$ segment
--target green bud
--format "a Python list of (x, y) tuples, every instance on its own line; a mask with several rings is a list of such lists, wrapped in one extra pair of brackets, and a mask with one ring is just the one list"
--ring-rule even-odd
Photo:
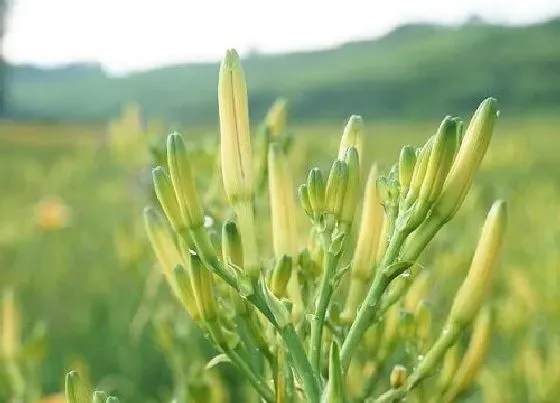
[(356, 148), (359, 158), (362, 158), (363, 142), (364, 122), (362, 117), (357, 115), (352, 115), (349, 119), (344, 129), (339, 148), (338, 159), (344, 159), (348, 148), (352, 147)]
[(345, 155), (344, 160), (347, 164), (348, 168), (348, 184), (345, 192), (341, 215), (341, 221), (350, 225), (354, 219), (354, 215), (358, 202), (358, 198), (360, 190), (360, 168), (358, 150), (354, 147), (349, 147)]
[(314, 219), (313, 209), (311, 203), (309, 195), (308, 188), (306, 184), (301, 184), (298, 188), (298, 198), (304, 210), (304, 211), (309, 218)]
[(90, 393), (87, 389), (84, 383), (80, 378), (79, 374), (75, 371), (71, 371), (66, 375), (65, 384), (65, 395), (67, 403), (90, 403), (91, 399), (90, 397)]
[(410, 183), (408, 193), (406, 194), (405, 205), (406, 208), (410, 207), (416, 200), (420, 191), (426, 172), (434, 141), (434, 136), (432, 136), (421, 149), (416, 161), (413, 174)]
[(492, 98), (488, 98), (482, 102), (474, 114), (467, 128), (458, 153), (445, 180), (441, 193), (435, 204), (433, 214), (438, 216), (441, 220), (445, 222), (450, 220), (461, 206), (471, 186), (474, 176), (477, 171), (488, 148), (491, 139), (494, 126), (498, 113), (496, 100)]
[(286, 296), (286, 289), (292, 273), (292, 257), (284, 255), (279, 258), (273, 271), (270, 286), (272, 292), (276, 297), (281, 298)]
[(286, 130), (287, 112), (287, 100), (283, 98), (278, 98), (274, 103), (269, 110), (265, 119), (265, 124), (272, 136), (279, 136), (285, 134)]
[(197, 192), (194, 180), (193, 172), (185, 144), (181, 135), (177, 133), (173, 133), (168, 136), (167, 145), (168, 164), (171, 179), (182, 214), (188, 224), (193, 228), (197, 228), (202, 226), (204, 222), (203, 213)]
[(194, 322), (200, 321), (201, 317), (201, 313), (196, 300), (190, 278), (185, 270), (182, 265), (177, 265), (174, 269), (173, 274), (175, 282), (177, 285), (177, 294), (182, 304)]
[(269, 290), (265, 288), (265, 296), (267, 304), (273, 316), (277, 323), (279, 329), (283, 329), (291, 323), (291, 315), (290, 311), (291, 307), (288, 300), (280, 300)]
[(462, 142), (464, 134), (464, 121), (457, 117), (454, 117), (453, 120), (454, 120), (456, 124), (457, 132), (456, 131), (457, 136), (456, 147), (457, 147), (456, 152), (458, 152)]
[(416, 162), (416, 150), (411, 146), (406, 145), (402, 148), (400, 153), (399, 160), (398, 172), (399, 176), (399, 182), (401, 190), (401, 195), (406, 196), (412, 179)]
[(222, 229), (222, 253), (224, 262), (228, 262), (240, 268), (243, 268), (243, 251), (240, 233), (235, 222), (229, 220), (224, 222)]
[(189, 270), (189, 274), (195, 299), (203, 320), (207, 322), (214, 320), (217, 317), (218, 311), (217, 303), (213, 294), (213, 283), (212, 274), (208, 269), (204, 267), (199, 256), (195, 254), (191, 254), (191, 260)]
[(111, 396), (107, 398), (106, 403), (119, 403), (119, 399), (118, 398), (114, 396)]
[(322, 399), (322, 403), (341, 403), (345, 402), (345, 384), (340, 359), (340, 349), (337, 342), (333, 341), (331, 345), (329, 356), (329, 380)]
[(159, 166), (152, 170), (153, 182), (157, 198), (165, 214), (171, 225), (176, 232), (179, 232), (188, 225), (187, 224), (181, 213), (170, 178), (166, 173), (163, 167)]
[(102, 391), (95, 391), (94, 390), (93, 395), (92, 403), (104, 403), (106, 402), (108, 398), (108, 394), (106, 392)]
[(313, 168), (309, 173), (307, 180), (307, 192), (309, 196), (309, 200), (313, 213), (315, 221), (318, 221), (320, 216), (324, 213), (325, 199), (325, 182), (322, 173), (319, 168)]
[(336, 217), (339, 217), (343, 207), (344, 199), (349, 178), (349, 171), (347, 163), (337, 159), (333, 164), (327, 181), (325, 195), (326, 212), (332, 214)]

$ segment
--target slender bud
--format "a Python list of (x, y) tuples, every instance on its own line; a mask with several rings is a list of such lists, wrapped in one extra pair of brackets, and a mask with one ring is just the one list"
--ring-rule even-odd
[(427, 345), (431, 335), (431, 331), (432, 319), (431, 312), (425, 303), (419, 303), (416, 308), (415, 316), (416, 330), (416, 339), (417, 343), (420, 347), (423, 350)]
[(489, 347), (492, 319), (490, 308), (483, 308), (478, 315), (475, 321), (472, 336), (467, 350), (455, 375), (449, 389), (442, 400), (445, 402), (451, 402), (464, 390), (469, 387), (480, 368)]
[(220, 66), (218, 89), (218, 95), (221, 147), (221, 166), (225, 192), (232, 205), (239, 199), (249, 199), (253, 193), (252, 157), (250, 139), (248, 101), (245, 77), (237, 52), (231, 48), (226, 54)]
[(102, 391), (94, 391), (92, 401), (92, 403), (106, 403), (107, 400), (109, 396), (108, 396), (106, 392)]
[(467, 276), (463, 282), (454, 299), (453, 304), (448, 319), (449, 323), (455, 323), (463, 326), (471, 322), (479, 310), (488, 291), (491, 286), (493, 274), (497, 263), (506, 227), (507, 216), (506, 211), (506, 203), (500, 200), (495, 202), (492, 206), (485, 221), (473, 259)]
[(270, 284), (270, 288), (272, 292), (276, 297), (281, 298), (286, 296), (286, 289), (292, 273), (292, 257), (285, 255), (279, 258), (273, 271), (271, 280)]
[(356, 148), (356, 150), (360, 159), (362, 158), (364, 130), (364, 122), (362, 117), (357, 115), (352, 115), (349, 119), (344, 129), (342, 137), (340, 143), (339, 148), (338, 159), (344, 159), (346, 152), (348, 148), (352, 147)]
[(442, 368), (440, 372), (439, 378), (437, 382), (437, 389), (439, 395), (443, 395), (449, 386), (452, 380), (455, 375), (461, 359), (461, 349), (460, 344), (456, 343), (448, 349), (444, 356), (443, 361)]
[(18, 308), (17, 307), (13, 289), (7, 289), (2, 296), (2, 302), (0, 318), (2, 320), (0, 328), (1, 341), (0, 350), (0, 356), (7, 358), (11, 358), (18, 351), (21, 340), (21, 320)]
[(477, 171), (488, 148), (491, 138), (494, 126), (498, 114), (496, 100), (492, 98), (488, 98), (482, 102), (474, 114), (466, 130), (461, 146), (444, 184), (440, 195), (434, 207), (434, 212), (445, 221), (449, 221), (460, 207), (468, 192), (472, 183), (474, 176)]
[(287, 110), (287, 100), (284, 98), (278, 98), (269, 110), (266, 117), (265, 122), (267, 128), (272, 136), (280, 136), (286, 132)]
[(402, 148), (400, 153), (399, 160), (398, 172), (399, 176), (399, 182), (401, 190), (401, 194), (403, 198), (407, 194), (413, 175), (416, 162), (416, 150), (411, 146), (407, 145)]
[(193, 228), (198, 228), (202, 226), (204, 222), (203, 213), (196, 189), (193, 173), (186, 147), (181, 135), (177, 133), (173, 133), (168, 136), (167, 143), (167, 147), (168, 163), (171, 180), (181, 212), (189, 226)]
[(430, 283), (430, 271), (421, 271), (414, 280), (410, 286), (406, 294), (404, 301), (404, 307), (406, 310), (413, 311), (417, 309), (417, 307), (426, 296), (429, 290), (432, 286), (434, 285)]
[(224, 222), (222, 229), (222, 256), (224, 261), (232, 264), (240, 268), (243, 268), (243, 253), (241, 237), (235, 222), (229, 220)]
[(324, 403), (341, 403), (345, 401), (345, 395), (346, 397), (345, 388), (344, 377), (342, 373), (342, 369), (340, 359), (340, 348), (337, 342), (333, 341), (331, 345), (329, 356), (329, 380), (326, 387), (322, 401)]
[(75, 371), (71, 371), (66, 375), (65, 384), (65, 395), (67, 403), (90, 403), (91, 401), (90, 393), (87, 389), (84, 383), (80, 378), (79, 374)]
[(400, 365), (395, 365), (391, 372), (390, 377), (390, 385), (392, 389), (398, 389), (402, 387), (406, 382), (408, 376), (408, 372), (406, 368), (404, 366)]
[(153, 181), (156, 195), (165, 214), (175, 232), (181, 232), (186, 227), (191, 225), (186, 222), (185, 218), (182, 214), (170, 179), (163, 167), (159, 166), (152, 170)]
[(358, 203), (358, 197), (360, 189), (360, 173), (359, 155), (357, 150), (354, 146), (347, 149), (344, 159), (348, 167), (348, 184), (345, 192), (341, 214), (341, 221), (350, 225), (352, 224), (356, 207)]
[(309, 194), (308, 188), (306, 184), (301, 184), (298, 188), (298, 198), (302, 207), (303, 208), (305, 213), (310, 219), (314, 219), (314, 214), (310, 199)]
[(176, 265), (173, 271), (174, 280), (177, 287), (177, 295), (189, 315), (194, 322), (199, 322), (202, 318), (201, 311), (198, 306), (192, 285), (191, 280), (182, 265)]
[(341, 213), (349, 177), (348, 167), (347, 163), (341, 160), (336, 160), (333, 164), (327, 181), (325, 195), (325, 211), (337, 217), (339, 217)]
[(147, 235), (158, 261), (162, 268), (163, 273), (173, 290), (175, 290), (174, 282), (172, 279), (172, 271), (174, 267), (182, 262), (181, 256), (175, 244), (173, 235), (166, 224), (163, 217), (153, 208), (147, 206), (144, 210), (144, 222)]
[(406, 195), (405, 203), (405, 207), (411, 206), (416, 200), (420, 191), (426, 172), (434, 141), (434, 136), (432, 136), (421, 149), (417, 157), (416, 162), (413, 173), (410, 183), (408, 192)]
[(198, 309), (201, 314), (203, 320), (207, 322), (213, 321), (217, 316), (218, 312), (217, 303), (214, 297), (212, 289), (213, 281), (211, 272), (203, 266), (202, 262), (199, 256), (191, 253), (191, 260), (189, 270), (189, 275), (191, 282), (192, 288)]
[(320, 217), (324, 212), (325, 200), (325, 183), (323, 175), (319, 168), (313, 168), (309, 173), (307, 180), (307, 191), (309, 198), (310, 205), (313, 212), (314, 221), (318, 221)]
[(459, 118), (454, 116), (453, 120), (455, 121), (457, 130), (456, 133), (457, 134), (456, 149), (457, 153), (460, 148), (463, 139), (464, 133), (464, 122)]

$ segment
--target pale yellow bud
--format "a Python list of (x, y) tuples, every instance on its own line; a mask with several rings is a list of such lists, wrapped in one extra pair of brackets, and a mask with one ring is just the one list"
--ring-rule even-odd
[(173, 272), (175, 284), (177, 284), (177, 296), (187, 311), (192, 320), (196, 322), (200, 321), (202, 317), (201, 312), (197, 303), (190, 278), (185, 270), (181, 265), (177, 265)]
[(238, 54), (235, 50), (229, 49), (226, 54), (220, 66), (218, 89), (218, 98), (220, 125), (221, 151), (221, 164), (224, 189), (232, 205), (239, 199), (245, 200), (250, 199), (253, 192), (253, 176), (249, 121), (247, 89), (244, 72), (241, 66)]
[(348, 182), (345, 193), (341, 213), (340, 220), (346, 224), (351, 225), (353, 221), (360, 189), (360, 164), (358, 152), (355, 147), (351, 147), (346, 150), (346, 153), (344, 159), (348, 167)]
[(342, 137), (340, 142), (339, 149), (338, 158), (342, 160), (345, 156), (346, 152), (348, 148), (352, 147), (356, 148), (360, 161), (363, 157), (363, 153), (364, 122), (361, 116), (356, 115), (352, 115), (349, 119), (344, 129)]
[(273, 136), (279, 136), (285, 133), (286, 129), (287, 113), (287, 100), (284, 98), (277, 99), (269, 110), (266, 117), (265, 122), (270, 134)]
[(431, 153), (433, 147), (434, 137), (432, 136), (421, 149), (419, 154), (416, 160), (416, 162), (405, 200), (405, 207), (410, 207), (416, 200), (420, 191), (426, 172), (429, 160)]
[(8, 358), (14, 355), (18, 350), (21, 340), (21, 319), (16, 304), (13, 290), (9, 289), (4, 292), (2, 298), (1, 325), (0, 330), (2, 338), (2, 343), (0, 347), (0, 355)]
[(453, 379), (460, 364), (461, 358), (461, 346), (457, 343), (451, 346), (446, 352), (443, 358), (443, 362), (438, 381), (437, 382), (437, 388), (440, 395), (442, 395), (448, 388)]
[(189, 276), (197, 307), (204, 321), (212, 321), (218, 316), (218, 309), (217, 302), (213, 293), (213, 284), (212, 273), (207, 268), (203, 266), (201, 259), (197, 255), (191, 254), (190, 259), (189, 272)]
[(392, 370), (390, 376), (390, 384), (392, 389), (398, 389), (402, 387), (406, 382), (408, 376), (408, 372), (406, 368), (404, 366), (400, 365), (396, 365)]
[(492, 206), (485, 221), (473, 259), (467, 276), (463, 282), (455, 297), (448, 319), (449, 323), (455, 323), (463, 326), (469, 323), (475, 316), (480, 308), (487, 293), (491, 286), (493, 274), (496, 266), (505, 232), (507, 219), (506, 204), (504, 201), (496, 201)]

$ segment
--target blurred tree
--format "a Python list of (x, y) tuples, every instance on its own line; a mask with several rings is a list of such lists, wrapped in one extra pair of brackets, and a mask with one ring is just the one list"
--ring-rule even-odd
[(4, 48), (4, 44), (5, 34), (7, 30), (7, 23), (9, 15), (9, 10), (12, 5), (14, 0), (0, 0), (0, 117), (4, 117), (6, 113), (6, 85), (7, 81), (6, 77), (7, 73), (7, 66), (5, 61)]

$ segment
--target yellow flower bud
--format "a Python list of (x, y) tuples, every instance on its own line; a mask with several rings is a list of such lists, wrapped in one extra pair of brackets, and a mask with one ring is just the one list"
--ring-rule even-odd
[(315, 221), (318, 221), (321, 215), (324, 211), (325, 199), (325, 182), (322, 173), (319, 168), (314, 168), (308, 173), (307, 184), (307, 192), (312, 211), (313, 211), (313, 217)]
[(148, 207), (144, 209), (144, 222), (147, 235), (165, 277), (175, 292), (175, 284), (172, 278), (172, 271), (174, 267), (182, 262), (180, 254), (177, 248), (172, 234), (165, 222), (163, 217), (154, 208)]
[(413, 147), (409, 146), (404, 146), (401, 150), (399, 158), (399, 163), (398, 168), (401, 197), (404, 198), (408, 191), (413, 175), (416, 162), (416, 151)]
[(175, 232), (181, 232), (187, 225), (185, 218), (182, 214), (170, 179), (166, 173), (163, 167), (159, 166), (152, 170), (153, 181), (156, 195), (165, 214)]
[(0, 356), (10, 358), (18, 351), (21, 340), (21, 321), (19, 312), (17, 308), (13, 290), (9, 289), (4, 292), (2, 296), (1, 326), (0, 329), (2, 338), (0, 348)]
[(292, 273), (292, 258), (285, 255), (279, 258), (273, 271), (272, 276), (270, 283), (270, 288), (272, 292), (276, 297), (280, 298), (285, 297), (286, 289), (290, 278)]
[(167, 147), (168, 163), (171, 180), (182, 215), (190, 228), (198, 228), (203, 226), (204, 220), (203, 213), (197, 192), (194, 180), (193, 172), (185, 144), (181, 135), (177, 133), (172, 133), (167, 140)]
[(339, 148), (338, 159), (344, 160), (347, 149), (351, 147), (355, 148), (358, 154), (359, 159), (362, 158), (364, 130), (364, 122), (361, 116), (356, 115), (352, 115), (349, 119), (344, 129), (342, 137), (340, 143)]
[(420, 191), (426, 172), (429, 160), (430, 155), (433, 147), (434, 137), (432, 136), (421, 149), (417, 157), (412, 177), (407, 194), (405, 200), (405, 208), (410, 207), (416, 200)]
[(437, 382), (437, 386), (438, 394), (441, 395), (447, 390), (460, 364), (461, 358), (461, 348), (459, 344), (455, 343), (447, 350), (443, 358), (443, 362), (438, 381)]
[(492, 278), (498, 259), (506, 227), (507, 216), (506, 209), (506, 203), (503, 201), (496, 201), (492, 206), (485, 221), (473, 259), (467, 276), (463, 282), (454, 299), (453, 304), (448, 319), (449, 323), (455, 323), (463, 326), (469, 323), (476, 315), (492, 283)]
[(298, 199), (305, 213), (310, 219), (314, 219), (314, 214), (310, 199), (309, 194), (308, 188), (306, 184), (301, 184), (298, 188), (297, 192), (298, 194)]
[(268, 112), (265, 121), (266, 127), (268, 128), (269, 132), (272, 136), (280, 136), (286, 132), (287, 110), (287, 100), (283, 98), (278, 98), (274, 103)]
[(343, 160), (336, 160), (333, 164), (327, 181), (325, 195), (325, 211), (339, 218), (340, 213), (341, 213), (347, 186), (348, 186), (348, 165)]
[(346, 224), (351, 225), (353, 221), (357, 203), (358, 203), (358, 196), (360, 189), (360, 168), (358, 152), (355, 147), (349, 147), (345, 155), (344, 160), (347, 164), (348, 168), (348, 184), (345, 191), (340, 220)]
[(469, 387), (477, 373), (487, 352), (491, 335), (492, 316), (489, 308), (484, 308), (479, 313), (475, 322), (469, 346), (453, 379), (451, 385), (443, 398), (443, 402), (451, 402), (464, 390)]
[(243, 252), (241, 238), (236, 224), (232, 221), (227, 221), (223, 223), (222, 232), (222, 254), (224, 262), (230, 263), (240, 268), (243, 268)]
[(402, 387), (403, 387), (406, 382), (408, 376), (408, 372), (406, 368), (404, 366), (400, 365), (395, 365), (395, 366), (392, 370), (390, 376), (390, 385), (392, 389), (398, 389)]
[(490, 142), (495, 122), (498, 114), (496, 100), (492, 98), (488, 98), (482, 102), (474, 114), (467, 128), (458, 153), (445, 180), (441, 193), (434, 207), (434, 214), (437, 214), (442, 221), (449, 221), (460, 207), (469, 190), (475, 174), (478, 169), (487, 150)]
[(173, 271), (174, 280), (177, 285), (177, 295), (182, 304), (193, 321), (197, 322), (201, 320), (202, 316), (196, 300), (191, 281), (191, 280), (182, 265), (176, 265)]
[(218, 316), (218, 311), (217, 302), (213, 294), (213, 284), (212, 273), (205, 267), (203, 265), (200, 257), (195, 254), (191, 254), (190, 259), (189, 272), (189, 276), (196, 304), (203, 320), (207, 322), (213, 321)]
[(222, 174), (225, 192), (231, 204), (235, 204), (238, 199), (249, 200), (253, 192), (253, 178), (252, 159), (250, 137), (247, 89), (244, 72), (241, 66), (238, 54), (235, 50), (229, 49), (226, 54), (220, 66), (218, 89), (219, 119), (220, 117), (221, 159)]
[(91, 399), (90, 394), (85, 385), (80, 378), (79, 374), (75, 371), (71, 371), (66, 375), (65, 384), (65, 391), (66, 399), (68, 403), (90, 403)]

